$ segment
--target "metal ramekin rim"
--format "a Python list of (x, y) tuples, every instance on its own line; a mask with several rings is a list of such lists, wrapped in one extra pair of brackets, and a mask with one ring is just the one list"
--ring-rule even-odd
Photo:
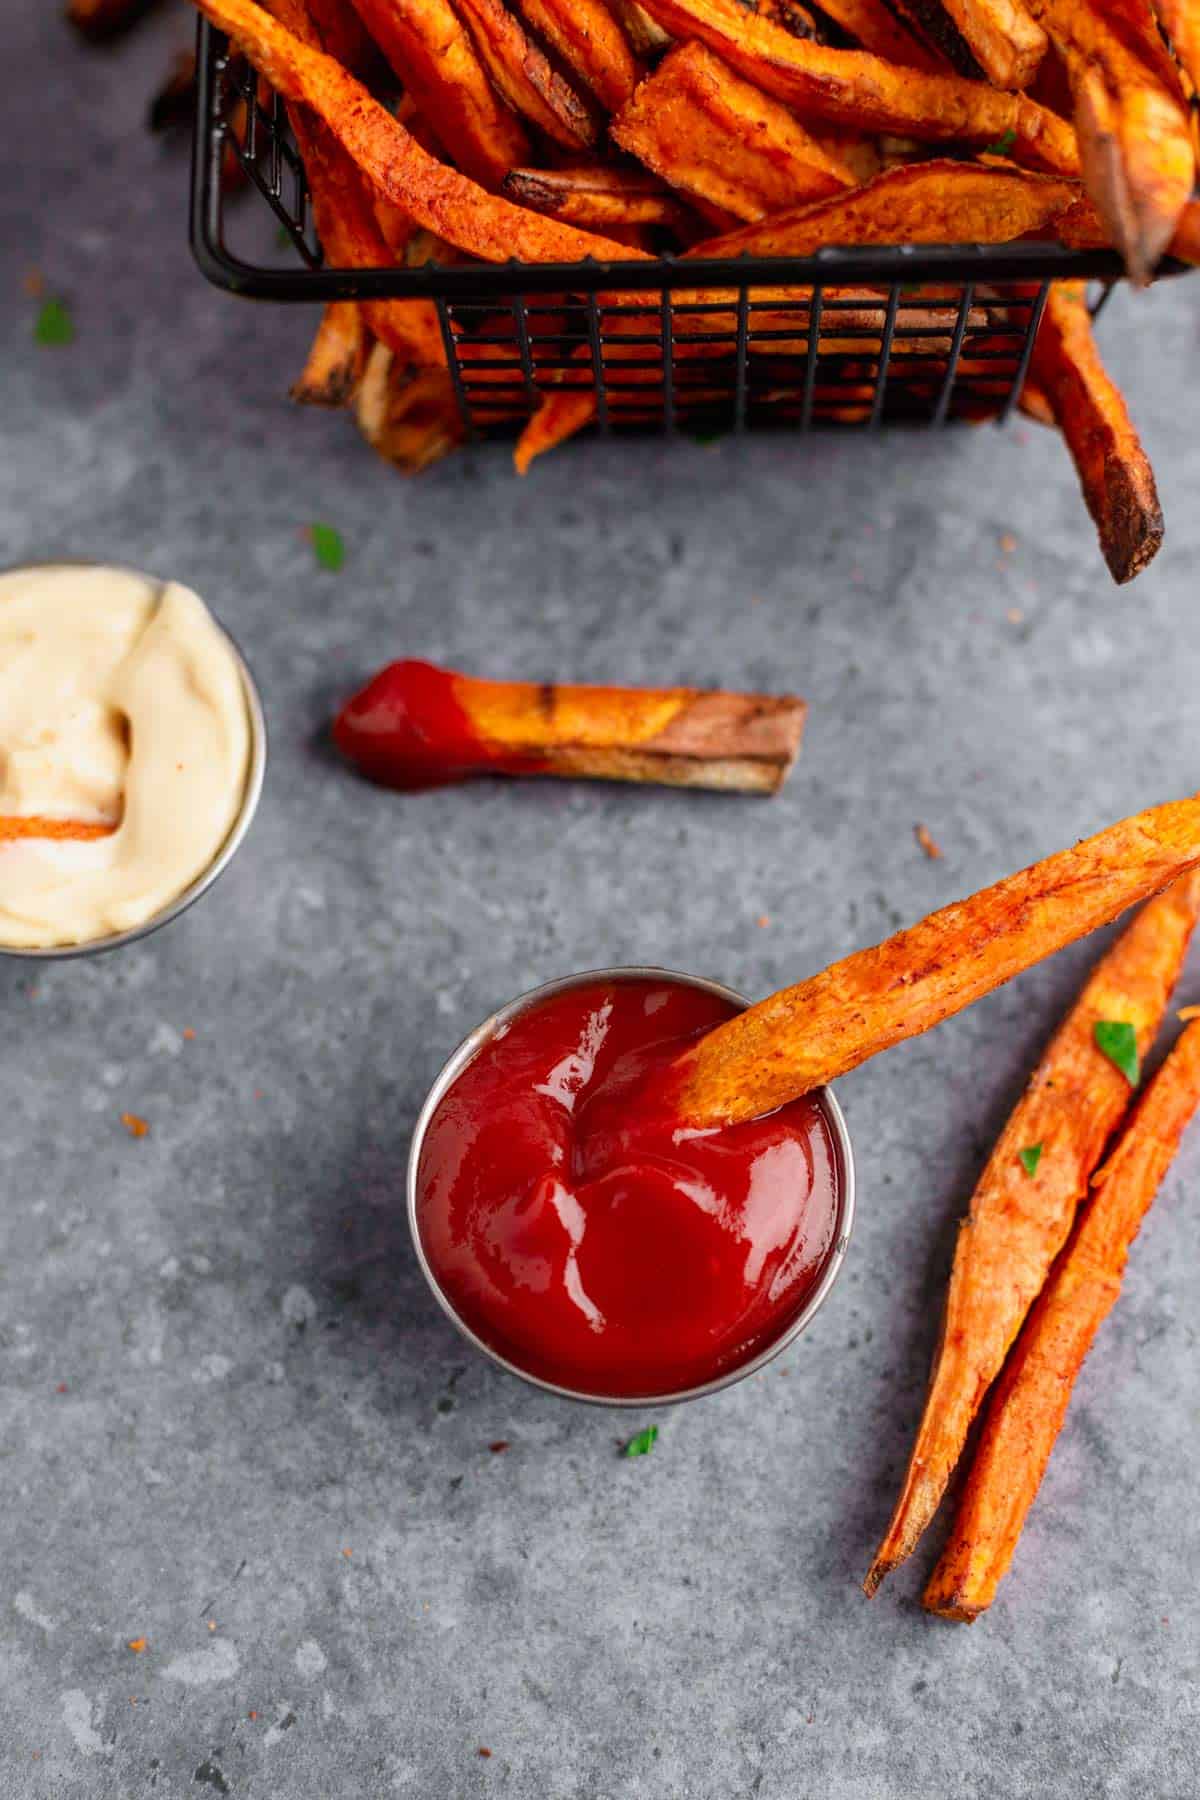
[(443, 1097), (485, 1042), (527, 1008), (590, 981), (666, 979), (718, 995), (743, 1010), (753, 1004), (727, 985), (704, 977), (651, 965), (631, 965), (587, 970), (552, 980), (521, 994), (492, 1013), (457, 1045), (434, 1079), (416, 1121), (407, 1164), (407, 1217), (416, 1259), (436, 1301), (458, 1332), (489, 1360), (525, 1382), (557, 1396), (586, 1403), (626, 1409), (671, 1405), (713, 1394), (763, 1369), (806, 1329), (834, 1286), (849, 1246), (855, 1215), (855, 1164), (849, 1131), (839, 1102), (830, 1086), (816, 1090), (832, 1130), (841, 1166), (840, 1203), (836, 1238), (822, 1273), (803, 1308), (785, 1330), (755, 1356), (706, 1383), (674, 1392), (629, 1396), (612, 1396), (584, 1392), (535, 1376), (494, 1349), (468, 1325), (439, 1284), (422, 1244), (417, 1208), (420, 1153), (428, 1126)]
[[(264, 783), (268, 748), (268, 734), (261, 694), (247, 659), (233, 634), (205, 600), (218, 631), (230, 647), (240, 676), (250, 728), (250, 754), (241, 801), (236, 818), (212, 862), (178, 895), (151, 918), (123, 932), (78, 943), (42, 946), (8, 946), (0, 943), (0, 958), (17, 958), (36, 961), (65, 960), (107, 953), (139, 941), (181, 916), (213, 886), (243, 843), (257, 810)], [(174, 579), (118, 562), (67, 556), (28, 560), (0, 569), (0, 575), (15, 574), (24, 569), (67, 568), (108, 568), (165, 584)]]

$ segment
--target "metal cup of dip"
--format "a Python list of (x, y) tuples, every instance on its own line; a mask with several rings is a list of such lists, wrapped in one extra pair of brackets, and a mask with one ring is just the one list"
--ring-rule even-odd
[[(245, 782), (239, 808), (230, 831), (210, 864), (176, 897), (148, 919), (125, 931), (81, 942), (40, 947), (0, 945), (0, 957), (45, 960), (63, 960), (101, 954), (135, 943), (173, 921), (207, 893), (235, 856), (249, 830), (261, 796), (266, 769), (268, 742), (265, 714), (258, 685), (237, 641), (210, 608), (210, 616), (229, 648), (239, 673), (246, 704), (250, 743)], [(63, 558), (48, 559), (21, 567), (123, 567), (119, 565), (98, 564), (94, 559)], [(144, 576), (147, 572), (129, 569), (130, 573)]]
[(752, 1002), (720, 982), (653, 966), (628, 966), (585, 971), (554, 980), (518, 996), (487, 1018), (458, 1045), (435, 1078), (416, 1121), (407, 1166), (407, 1218), (417, 1261), (438, 1305), (463, 1337), (493, 1363), (531, 1385), (571, 1400), (622, 1408), (642, 1408), (677, 1403), (713, 1394), (759, 1371), (781, 1353), (808, 1327), (836, 1281), (849, 1246), (855, 1211), (855, 1170), (852, 1146), (844, 1115), (831, 1087), (817, 1090), (822, 1111), (829, 1124), (839, 1164), (839, 1210), (833, 1247), (811, 1293), (795, 1318), (754, 1357), (703, 1384), (662, 1394), (612, 1396), (573, 1389), (536, 1376), (503, 1356), (472, 1329), (438, 1282), (422, 1241), (418, 1210), (420, 1160), (425, 1135), (439, 1104), (479, 1050), (521, 1014), (577, 986), (602, 981), (663, 980), (686, 985), (723, 999), (738, 1011), (746, 1010)]

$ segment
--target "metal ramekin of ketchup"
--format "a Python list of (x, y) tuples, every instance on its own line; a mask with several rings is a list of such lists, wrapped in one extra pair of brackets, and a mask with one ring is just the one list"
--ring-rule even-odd
[(511, 1372), (560, 1396), (617, 1406), (644, 1406), (706, 1396), (762, 1367), (804, 1331), (835, 1282), (851, 1236), (854, 1211), (854, 1157), (842, 1112), (830, 1089), (818, 1090), (760, 1119), (718, 1130), (690, 1131), (661, 1106), (661, 1076), (693, 1040), (748, 1006), (746, 999), (716, 982), (647, 966), (570, 975), (521, 996), (488, 1018), (458, 1046), (436, 1079), (417, 1120), (408, 1166), (408, 1217), (418, 1260), (440, 1306), (474, 1347)]

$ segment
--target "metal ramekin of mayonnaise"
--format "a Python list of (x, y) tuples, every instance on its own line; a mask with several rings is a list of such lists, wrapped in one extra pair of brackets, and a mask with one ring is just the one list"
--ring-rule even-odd
[(197, 594), (182, 585), (121, 567), (55, 562), (0, 573), (0, 955), (67, 956), (98, 952), (129, 943), (174, 918), (209, 888), (240, 846), (256, 809), (265, 769), (266, 735), (262, 706), (252, 677), (237, 647)]

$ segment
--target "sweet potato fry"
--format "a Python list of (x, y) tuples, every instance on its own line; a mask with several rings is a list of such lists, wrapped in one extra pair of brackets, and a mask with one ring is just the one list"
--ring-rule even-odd
[(936, 913), (874, 948), (856, 953), (808, 980), (768, 998), (704, 1037), (679, 1065), (676, 1105), (682, 1118), (699, 1127), (753, 1118), (846, 1072), (880, 1051), (921, 1033), (1200, 864), (1200, 799), (1199, 795), (1144, 812)]
[[(377, 197), (354, 160), (339, 144), (311, 108), (289, 102), (288, 113), (305, 168), (319, 236), (331, 265), (358, 268), (390, 266), (396, 259), (395, 250), (380, 226)], [(407, 362), (444, 366), (445, 354), (436, 312), (430, 302), (371, 301), (363, 304), (361, 323)], [(337, 32), (336, 13), (321, 17), (320, 7), (329, 8), (329, 0), (314, 8), (311, 0), (270, 0), (273, 19), (307, 48), (318, 49), (322, 33)], [(414, 227), (410, 216), (397, 214), (392, 222), (398, 243), (402, 228), (407, 236)]]
[(1008, 1567), (1068, 1409), (1073, 1385), (1102, 1323), (1119, 1296), (1128, 1252), (1200, 1100), (1200, 1023), (1187, 1026), (1146, 1091), (1103, 1168), (1094, 1177), (1092, 1195), (1066, 1249), (1036, 1303), (997, 1386), (958, 1507), (949, 1541), (924, 1593), (925, 1608), (950, 1619), (971, 1622), (990, 1605)]
[(464, 172), (489, 189), (497, 188), (508, 169), (530, 161), (530, 141), (519, 120), (494, 91), (476, 53), (469, 34), (449, 0), (353, 0), (363, 22), (444, 147)]
[(596, 401), (589, 381), (586, 386), (566, 387), (545, 396), (522, 430), (513, 451), (514, 468), (519, 475), (526, 475), (536, 459), (554, 449), (588, 426), (596, 416)]
[[(335, 740), (368, 776), (387, 785), (412, 788), (489, 773), (650, 782), (673, 786), (772, 794), (782, 786), (799, 750), (806, 707), (798, 697), (674, 688), (622, 687), (483, 680), (420, 662), (404, 661), (390, 665), (346, 705), (335, 727)], [(430, 705), (430, 693), (450, 698), (455, 718), (453, 731), (447, 727), (445, 706)]]
[(597, 122), (578, 93), (550, 61), (542, 49), (528, 36), (518, 18), (499, 0), (458, 0), (458, 7), (467, 24), (480, 59), (500, 94), (516, 112), (570, 151), (591, 146), (599, 140)]
[(590, 255), (602, 261), (639, 259), (639, 253), (603, 237), (526, 211), (492, 195), (470, 179), (432, 158), (391, 114), (332, 59), (304, 44), (250, 0), (197, 0), (201, 10), (239, 43), (287, 99), (312, 107), (363, 174), (392, 203), (411, 213), (424, 228), (484, 260), (573, 261)]
[(692, 247), (688, 258), (733, 256), (743, 251), (765, 256), (806, 255), (827, 244), (1005, 242), (1048, 227), (1077, 197), (1078, 187), (1068, 180), (998, 165), (982, 165), (944, 160), (895, 166), (861, 188), (781, 214)]
[[(1054, 236), (1069, 248), (1092, 249), (1111, 247), (1111, 237), (1091, 199), (1081, 195), (1055, 222)], [(1167, 254), (1178, 261), (1191, 264), (1200, 264), (1200, 200), (1192, 199), (1184, 208), (1167, 248)]]
[(1101, 547), (1113, 579), (1120, 584), (1133, 578), (1153, 559), (1163, 540), (1163, 520), (1152, 469), (1127, 412), (1123, 396), (1104, 368), (1095, 343), (1082, 284), (1062, 282), (1052, 286), (1031, 360), (1030, 374), (1049, 405), (1077, 469), (1084, 498), (1098, 530)]
[(111, 835), (116, 828), (114, 823), (71, 820), (38, 816), (0, 816), (0, 844), (25, 840), (73, 841), (92, 841)]
[(987, 78), (1001, 89), (1025, 89), (1033, 82), (1048, 47), (1047, 35), (1031, 17), (1020, 0), (943, 0), (947, 12)]
[(502, 195), (518, 205), (585, 227), (610, 231), (620, 226), (649, 225), (677, 228), (683, 223), (683, 210), (672, 190), (650, 173), (597, 164), (593, 167), (552, 170), (522, 169), (510, 171), (501, 188)]
[(523, 17), (608, 112), (615, 112), (630, 99), (643, 71), (620, 24), (604, 0), (518, 0)]
[(1065, 60), (1074, 102), (1075, 123), (1086, 184), (1135, 282), (1147, 280), (1173, 233), (1192, 191), (1196, 167), (1188, 114), (1175, 70), (1153, 31), (1149, 11), (1137, 0), (1104, 0), (1103, 8), (1092, 0), (1029, 0), (1030, 11), (1048, 32)]
[(326, 306), (300, 377), (289, 391), (296, 403), (336, 408), (345, 406), (353, 400), (365, 370), (369, 345), (369, 338), (359, 306), (352, 302), (333, 302)]
[[(1200, 912), (1200, 877), (1190, 874), (1147, 903), (1099, 963), (1041, 1059), (981, 1175), (959, 1234), (938, 1350), (922, 1415), (896, 1508), (864, 1584), (869, 1595), (911, 1553), (936, 1512), (983, 1400), (1063, 1244), (1108, 1140), (1129, 1105), (1131, 1089), (1124, 1075), (1101, 1053), (1094, 1040), (1097, 1021), (1117, 1019), (1134, 1026), (1140, 1056), (1146, 1054), (1156, 1036)], [(1035, 1173), (1027, 1174), (1019, 1153), (1040, 1145)]]
[(850, 171), (811, 137), (787, 109), (740, 77), (703, 44), (693, 41), (672, 50), (610, 125), (614, 141), (675, 187), (718, 205), (741, 220), (758, 220), (773, 212), (840, 191), (854, 183)]
[(806, 119), (809, 114), (858, 127), (933, 140), (952, 140), (981, 145), (1002, 141), (1011, 143), (1011, 155), (1020, 163), (1072, 176), (1080, 169), (1071, 127), (1021, 94), (1002, 93), (983, 84), (958, 77), (900, 68), (867, 52), (837, 50), (798, 39), (770, 21), (742, 11), (737, 0), (646, 0), (648, 11), (676, 36), (700, 38), (755, 84), (795, 107)]
[(370, 352), (355, 403), (355, 416), (361, 432), (378, 454), (407, 474), (418, 473), (462, 442), (465, 432), (447, 369), (417, 369), (403, 364), (385, 345), (377, 343)]

